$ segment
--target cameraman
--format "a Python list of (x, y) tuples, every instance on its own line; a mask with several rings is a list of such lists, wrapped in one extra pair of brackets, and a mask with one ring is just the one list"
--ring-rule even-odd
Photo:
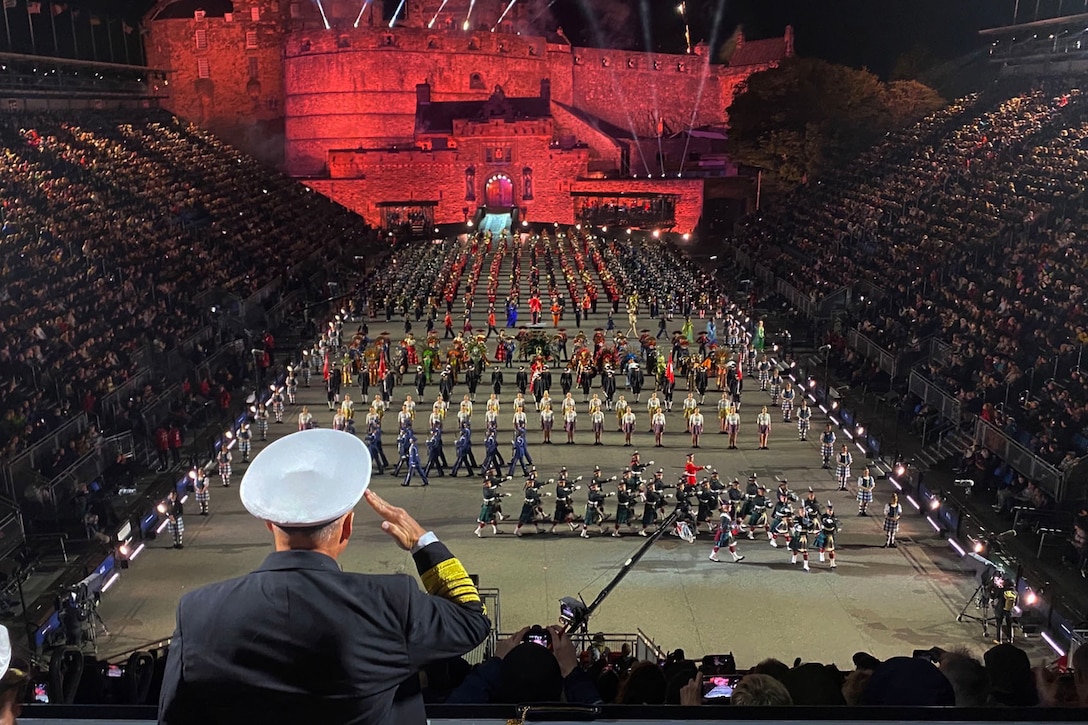
[[(991, 603), (994, 611), (996, 636), (995, 644), (1012, 643), (1012, 623), (1013, 611), (1016, 605), (1018, 596), (1014, 581), (1007, 578), (995, 577), (991, 590)], [(1002, 638), (1002, 630), (1004, 626), (1004, 638)]]
[[(546, 628), (524, 627), (509, 638), (498, 643), (494, 655), (475, 668), (458, 688), (452, 692), (446, 702), (450, 704), (505, 703), (517, 704), (565, 701), (569, 703), (596, 704), (601, 702), (601, 698), (588, 674), (578, 666), (578, 657), (569, 635), (560, 627), (553, 625)], [(539, 633), (545, 641), (527, 638), (531, 634)]]

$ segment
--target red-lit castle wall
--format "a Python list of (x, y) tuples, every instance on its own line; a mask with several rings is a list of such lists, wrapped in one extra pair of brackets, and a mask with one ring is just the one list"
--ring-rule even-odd
[(167, 108), (178, 115), (210, 130), (269, 164), (282, 166), (284, 157), (284, 66), (283, 62), (284, 20), (280, 4), (269, 0), (253, 0), (245, 5), (246, 10), (227, 17), (217, 17), (157, 20), (151, 23), (146, 48), (149, 67), (170, 69)]
[[(149, 65), (172, 70), (167, 108), (210, 129), (262, 160), (274, 164), (374, 221), (374, 206), (381, 201), (436, 200), (436, 222), (460, 221), (478, 202), (466, 201), (464, 168), (477, 165), (479, 185), (500, 168), (484, 162), (470, 142), (447, 151), (416, 151), (416, 85), (429, 83), (432, 101), (486, 100), (499, 85), (507, 97), (539, 97), (544, 79), (549, 80), (556, 138), (571, 137), (588, 146), (560, 152), (549, 139), (516, 138), (518, 153), (508, 172), (516, 180), (525, 166), (533, 168), (536, 191), (532, 200), (517, 200), (533, 219), (573, 222), (572, 188), (587, 184), (603, 192), (641, 191), (649, 183), (660, 193), (684, 193), (677, 211), (677, 231), (691, 231), (698, 220), (702, 201), (701, 182), (681, 179), (652, 182), (620, 178), (619, 149), (633, 131), (644, 138), (704, 125), (725, 126), (726, 109), (739, 82), (771, 63), (737, 68), (710, 63), (705, 54), (667, 55), (571, 47), (560, 39), (529, 32), (520, 2), (500, 25), (495, 25), (508, 0), (475, 0), (470, 31), (461, 27), (472, 0), (454, 0), (435, 18), (441, 0), (407, 0), (397, 26), (389, 30), (381, 0), (373, 0), (360, 17), (358, 1), (325, 0), (322, 4), (331, 27), (326, 29), (313, 1), (255, 0), (235, 4), (233, 16), (160, 20), (155, 15), (170, 0), (162, 0), (147, 17)], [(337, 160), (338, 150), (368, 149), (350, 162)], [(619, 142), (591, 127), (594, 117), (604, 122)]]

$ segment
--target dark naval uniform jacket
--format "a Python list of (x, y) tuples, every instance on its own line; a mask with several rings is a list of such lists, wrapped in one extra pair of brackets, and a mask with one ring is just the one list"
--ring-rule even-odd
[(442, 543), (434, 540), (412, 554), (426, 592), (408, 575), (372, 575), (343, 572), (335, 560), (318, 552), (296, 550), (273, 552), (258, 569), (244, 576), (202, 587), (183, 596), (178, 604), (176, 630), (171, 641), (159, 703), (159, 723), (323, 723), (425, 724), (425, 713), (414, 675), (427, 663), (464, 654), (483, 641), (491, 627), (477, 591), (462, 566)]

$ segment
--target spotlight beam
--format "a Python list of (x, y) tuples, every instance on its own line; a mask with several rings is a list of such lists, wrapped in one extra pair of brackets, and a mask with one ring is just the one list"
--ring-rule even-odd
[(322, 5), (321, 0), (315, 0), (316, 3), (321, 15), (324, 27), (327, 31), (331, 27), (324, 10)]
[(433, 27), (439, 16), (447, 4), (449, 0), (442, 0), (442, 1), (438, 9), (430, 21), (427, 26), (429, 29)]
[(697, 118), (698, 108), (704, 93), (706, 81), (709, 74), (710, 64), (710, 56), (714, 51), (724, 13), (724, 0), (719, 0), (716, 9), (708, 45), (708, 56), (704, 65), (695, 103), (693, 109), (683, 153), (681, 157), (680, 175), (682, 176), (691, 139), (691, 133)]
[(406, 0), (400, 0), (395, 12), (389, 24), (388, 28), (393, 28), (396, 22), (399, 18), (400, 14), (403, 9), (405, 5)]
[(471, 18), (474, 8), (476, 0), (470, 0), (469, 8), (463, 25), (463, 30), (468, 31), (471, 27)]
[[(658, 150), (658, 159), (662, 178), (665, 174), (664, 159), (662, 143), (662, 132), (664, 123), (659, 104), (656, 84), (650, 83), (650, 89), (654, 110), (653, 121)], [(648, 54), (653, 50), (650, 16), (649, 0), (640, 0), (640, 10), (644, 35), (645, 50)]]
[(497, 20), (495, 26), (491, 30), (491, 32), (495, 32), (495, 31), (512, 8), (516, 4), (517, 0), (511, 0)]
[(359, 13), (353, 27), (358, 29), (362, 17), (365, 11), (370, 4), (371, 0), (364, 0)]

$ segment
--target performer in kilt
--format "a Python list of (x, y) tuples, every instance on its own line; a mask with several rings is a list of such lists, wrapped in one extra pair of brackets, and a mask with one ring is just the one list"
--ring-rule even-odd
[(792, 422), (792, 415), (795, 395), (795, 391), (791, 381), (787, 381), (784, 389), (782, 393), (781, 409), (782, 413), (783, 421), (787, 423)]
[(886, 542), (882, 548), (896, 548), (897, 546), (895, 539), (899, 527), (899, 523), (903, 510), (902, 506), (899, 502), (897, 493), (892, 493), (890, 502), (884, 506), (884, 517), (883, 530), (886, 536)]
[(481, 531), (485, 525), (491, 525), (494, 534), (500, 533), (497, 527), (502, 494), (498, 489), (498, 483), (490, 476), (484, 479), (483, 488), (483, 499), (474, 534), (481, 538)]
[(184, 548), (183, 541), (184, 532), (183, 509), (183, 505), (178, 496), (176, 489), (170, 489), (165, 507), (165, 511), (174, 540), (173, 549), (180, 549)]
[(835, 542), (835, 535), (839, 528), (839, 523), (834, 514), (833, 505), (829, 499), (824, 513), (820, 515), (818, 522), (820, 530), (815, 542), (819, 552), (819, 562), (825, 562), (825, 553), (827, 554), (830, 568), (836, 568)]
[(629, 472), (626, 472), (623, 479), (618, 483), (617, 500), (617, 508), (614, 528), (612, 536), (617, 538), (621, 537), (620, 530), (621, 525), (629, 529), (633, 526), (635, 499), (634, 491), (628, 490)]
[(216, 456), (216, 461), (218, 465), (218, 471), (224, 487), (229, 487), (232, 473), (231, 465), (232, 461), (232, 455), (226, 447), (222, 445)]
[(867, 508), (873, 499), (873, 492), (875, 488), (875, 478), (871, 475), (868, 467), (864, 467), (862, 475), (858, 479), (858, 487), (857, 498), (859, 505), (858, 516), (868, 516), (867, 512)]
[(797, 420), (799, 440), (803, 441), (807, 441), (807, 437), (811, 422), (811, 416), (812, 412), (808, 405), (806, 397), (802, 396), (799, 409), (797, 414), (798, 420)]
[(830, 469), (830, 462), (834, 452), (834, 444), (837, 439), (830, 423), (826, 423), (825, 430), (820, 437), (820, 447), (822, 462), (822, 469)]
[(199, 507), (199, 514), (206, 517), (209, 513), (210, 493), (210, 483), (206, 472), (201, 466), (190, 472), (190, 477), (193, 481), (194, 495)]
[(708, 558), (712, 561), (719, 562), (718, 553), (721, 548), (727, 548), (735, 562), (743, 561), (744, 557), (737, 554), (736, 533), (733, 515), (733, 503), (727, 499), (721, 505), (719, 512), (719, 524), (715, 536), (713, 548)]
[(540, 522), (544, 517), (542, 506), (542, 496), (551, 496), (551, 492), (542, 492), (536, 487), (534, 478), (530, 477), (526, 479), (523, 492), (524, 498), (523, 504), (515, 530), (515, 536), (521, 536), (522, 526), (533, 525), (536, 533), (540, 533)]
[(847, 491), (847, 482), (850, 476), (850, 469), (852, 462), (852, 455), (849, 450), (847, 444), (843, 444), (836, 460), (836, 476), (838, 484), (838, 491)]
[(581, 538), (589, 538), (588, 527), (594, 526), (603, 534), (604, 508), (604, 502), (607, 497), (612, 497), (614, 493), (605, 494), (601, 490), (601, 484), (597, 481), (591, 481), (588, 487), (587, 501), (580, 534)]
[(807, 507), (802, 506), (796, 517), (792, 520), (791, 535), (789, 546), (791, 554), (791, 564), (796, 564), (798, 555), (802, 557), (803, 571), (810, 571), (808, 551), (809, 536), (815, 532), (815, 520)]

